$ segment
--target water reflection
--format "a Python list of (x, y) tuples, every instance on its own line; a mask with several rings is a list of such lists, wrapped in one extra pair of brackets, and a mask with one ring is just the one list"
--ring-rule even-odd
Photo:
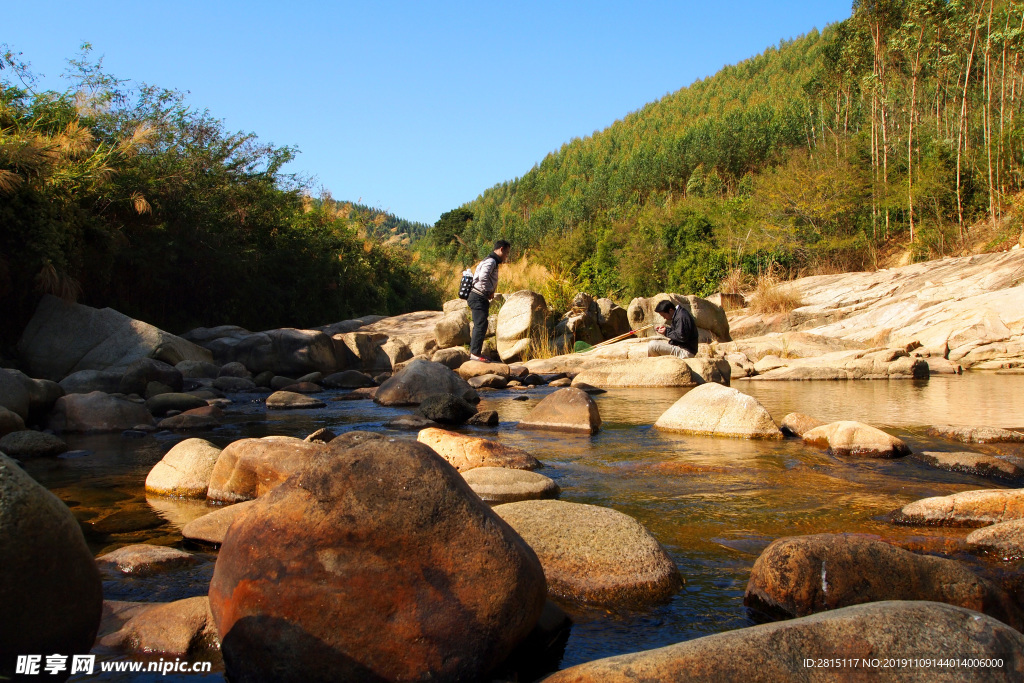
[[(543, 472), (557, 481), (566, 500), (612, 507), (640, 519), (668, 549), (686, 580), (686, 588), (667, 603), (641, 613), (615, 613), (570, 608), (576, 621), (564, 654), (563, 667), (600, 657), (660, 646), (751, 624), (741, 599), (753, 560), (768, 543), (781, 536), (823, 532), (866, 532), (897, 541), (927, 543), (930, 537), (962, 538), (968, 530), (903, 528), (889, 525), (887, 513), (917, 498), (997, 485), (977, 477), (933, 469), (912, 458), (889, 461), (839, 459), (794, 440), (764, 442), (664, 434), (650, 426), (686, 389), (620, 389), (596, 397), (605, 426), (593, 437), (517, 430), (514, 426), (551, 388), (527, 391), (528, 401), (513, 401), (518, 391), (486, 392), (480, 409), (499, 411), (501, 427), (464, 430), (529, 450), (546, 465)], [(963, 377), (936, 377), (930, 381), (788, 382), (736, 382), (734, 386), (760, 400), (777, 419), (794, 410), (826, 420), (855, 419), (887, 428), (908, 441), (913, 450), (955, 448), (924, 436), (926, 424), (982, 424), (1007, 427), (1024, 425), (1024, 406), (1016, 399), (1024, 385), (1024, 376), (971, 375)], [(134, 440), (110, 436), (69, 436), (70, 447), (93, 451), (87, 458), (31, 460), (26, 469), (66, 501), (86, 529), (90, 546), (98, 553), (131, 542), (181, 544), (180, 527), (206, 510), (205, 503), (177, 502), (145, 497), (142, 484), (153, 463), (185, 436), (165, 433)], [(318, 428), (384, 430), (384, 422), (409, 410), (383, 407), (364, 401), (336, 401), (321, 411), (265, 412), (261, 403), (248, 398), (233, 407), (226, 426), (195, 434), (222, 446), (240, 437), (279, 434), (303, 437)], [(109, 578), (105, 585), (109, 597), (165, 600), (205, 593), (212, 561), (199, 568), (165, 577), (147, 594), (146, 583)], [(388, 432), (397, 438), (416, 438), (414, 433)]]

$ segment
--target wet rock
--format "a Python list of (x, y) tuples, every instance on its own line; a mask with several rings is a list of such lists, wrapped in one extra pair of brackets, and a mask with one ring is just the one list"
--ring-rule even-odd
[(346, 371), (335, 373), (324, 378), (323, 385), (328, 388), (336, 388), (353, 389), (365, 387), (373, 387), (375, 384), (373, 378), (365, 373), (355, 370), (346, 370)]
[(374, 440), (349, 449), (333, 450), (313, 462), (296, 477), (246, 510), (230, 529), (222, 546), (210, 590), (210, 604), (220, 632), (228, 676), (235, 680), (258, 681), (360, 680), (482, 680), (530, 631), (544, 608), (544, 575), (534, 553), (469, 488), (462, 478), (429, 448), (415, 442)]
[(1000, 443), (1019, 443), (1024, 442), (1024, 433), (998, 428), (978, 426), (970, 426), (966, 427), (947, 425), (935, 425), (926, 430), (929, 435), (967, 443), (983, 444)]
[(383, 426), (389, 429), (394, 429), (410, 431), (418, 431), (427, 428), (441, 428), (440, 424), (422, 416), (418, 415), (403, 415), (391, 419), (385, 422)]
[(145, 396), (149, 383), (156, 382), (164, 385), (177, 392), (182, 391), (183, 381), (182, 374), (170, 364), (150, 358), (141, 358), (131, 363), (122, 375), (119, 385), (119, 392), (125, 394), (135, 394)]
[(208, 656), (219, 649), (219, 639), (207, 596), (198, 596), (154, 606), (142, 611), (125, 623), (121, 630), (102, 639), (101, 644), (107, 647), (113, 647), (133, 652), (159, 654), (168, 657)]
[(598, 395), (607, 393), (607, 390), (582, 382), (578, 383), (573, 380), (573, 386), (578, 389), (589, 395)]
[(65, 394), (64, 389), (56, 382), (44, 379), (31, 378), (19, 370), (11, 369), (3, 369), (7, 374), (11, 375), (21, 383), (28, 395), (29, 401), (29, 415), (27, 419), (34, 420), (43, 416), (51, 410), (57, 399)]
[(151, 381), (147, 384), (142, 396), (147, 400), (155, 397), (161, 395), (174, 393), (174, 389), (166, 384)]
[(25, 423), (20, 415), (0, 405), (0, 436), (25, 429)]
[(273, 376), (270, 381), (268, 387), (274, 391), (283, 390), (297, 383), (296, 380), (287, 377), (279, 376)]
[(300, 383), (294, 383), (285, 387), (282, 391), (294, 393), (309, 394), (319, 393), (323, 391), (322, 387), (316, 384), (308, 382), (302, 382)]
[(667, 431), (730, 437), (780, 439), (783, 435), (768, 412), (757, 400), (734, 389), (711, 383), (707, 383), (692, 389), (659, 417), (654, 427)]
[(228, 376), (222, 376), (213, 381), (214, 388), (227, 393), (236, 393), (253, 392), (257, 390), (257, 386), (251, 379)]
[(426, 428), (419, 432), (418, 441), (430, 447), (461, 473), (479, 467), (500, 467), (521, 470), (532, 470), (540, 467), (540, 463), (531, 455), (524, 450), (502, 444), (492, 440), (468, 436), (437, 428)]
[(677, 591), (682, 583), (677, 567), (660, 544), (637, 520), (613, 509), (554, 500), (534, 500), (499, 505), (493, 509), (520, 534), (540, 558), (551, 595), (566, 600), (605, 605), (635, 605), (663, 600)]
[(168, 411), (175, 410), (184, 412), (192, 409), (205, 407), (208, 405), (207, 401), (191, 394), (181, 393), (164, 393), (147, 399), (146, 404), (147, 409), (154, 415), (159, 416), (165, 415)]
[(459, 347), (445, 348), (435, 351), (431, 358), (433, 362), (439, 363), (454, 370), (458, 369), (465, 363), (470, 361), (470, 354), (468, 350), (460, 346)]
[(68, 450), (68, 445), (60, 438), (51, 434), (34, 430), (22, 430), (7, 434), (0, 439), (0, 452), (4, 453), (11, 457), (22, 459), (58, 456)]
[(468, 360), (460, 365), (457, 369), (457, 374), (464, 379), (469, 380), (477, 377), (489, 375), (498, 375), (507, 379), (511, 373), (509, 366), (503, 363), (496, 363), (492, 362), (486, 363), (478, 361)]
[(266, 400), (266, 409), (277, 410), (321, 408), (327, 406), (324, 402), (310, 396), (295, 392), (282, 390), (273, 393)]
[(354, 431), (345, 432), (336, 437), (332, 442), (333, 451), (337, 452), (341, 449), (355, 446), (367, 441), (386, 440), (385, 435), (375, 432), (371, 432), (360, 430), (352, 430)]
[(441, 424), (459, 425), (464, 423), (471, 417), (476, 414), (475, 406), (458, 397), (447, 394), (437, 394), (425, 397), (418, 407), (418, 413), (429, 419)]
[(86, 394), (70, 394), (58, 399), (48, 420), (48, 427), (58, 432), (110, 432), (130, 429), (140, 424), (152, 425), (153, 420), (146, 406), (96, 391)]
[(271, 371), (276, 375), (297, 377), (316, 370), (328, 374), (339, 370), (339, 360), (333, 339), (322, 331), (290, 328), (283, 328), (255, 333), (242, 331), (207, 341), (197, 342), (208, 348), (220, 363), (240, 362), (251, 372)]
[(221, 367), (218, 373), (218, 377), (229, 377), (250, 379), (252, 378), (252, 374), (246, 366), (240, 362), (228, 362)]
[(869, 425), (854, 421), (839, 421), (809, 430), (802, 437), (805, 443), (820, 448), (825, 448), (834, 454), (844, 456), (876, 458), (897, 458), (910, 454), (910, 449), (903, 441)]
[(978, 529), (970, 533), (966, 538), (967, 545), (975, 550), (996, 554), (1004, 559), (1017, 559), (1024, 558), (1024, 518), (996, 524)]
[(141, 321), (132, 319), (110, 308), (98, 309), (63, 301), (56, 297), (44, 295), (18, 344), (19, 353), (31, 376), (57, 381), (78, 370), (115, 370), (120, 374), (136, 360), (150, 358), (173, 365), (183, 360), (210, 361), (209, 352), (183, 339)]
[(483, 375), (475, 376), (468, 380), (469, 385), (475, 389), (487, 388), (492, 389), (504, 389), (508, 384), (509, 379), (505, 376), (494, 374), (487, 374)]
[(303, 383), (320, 384), (323, 382), (324, 376), (322, 372), (311, 372), (296, 379), (294, 383)]
[(253, 379), (254, 384), (261, 388), (273, 388), (272, 383), (277, 375), (270, 371), (264, 371), (257, 374)]
[(818, 427), (825, 426), (827, 423), (818, 419), (801, 413), (794, 412), (786, 415), (779, 426), (784, 434), (792, 436), (801, 437), (807, 432)]
[(937, 468), (985, 477), (1015, 480), (1024, 477), (1024, 468), (1008, 460), (998, 457), (984, 454), (969, 452), (948, 452), (926, 451), (914, 456)]
[(584, 384), (603, 387), (680, 387), (695, 386), (703, 383), (703, 378), (696, 374), (685, 360), (672, 356), (659, 356), (655, 357), (602, 363), (593, 367), (584, 368), (573, 381), (573, 385)]
[(222, 449), (203, 439), (189, 438), (174, 445), (150, 471), (145, 482), (145, 491), (153, 494), (189, 498), (205, 498), (214, 467)]
[(29, 394), (22, 383), (10, 373), (0, 370), (0, 406), (20, 416), (23, 420), (28, 418), (30, 402)]
[(0, 454), (0, 558), (0, 603), (4, 616), (0, 621), (0, 677), (13, 677), (16, 655), (31, 653), (59, 653), (68, 655), (89, 653), (98, 630), (102, 607), (102, 587), (100, 575), (77, 521), (64, 503), (36, 482), (10, 458)]
[(220, 367), (211, 362), (186, 360), (180, 362), (173, 367), (181, 373), (183, 378), (204, 379), (215, 379), (219, 376)]
[(428, 361), (415, 361), (380, 385), (374, 399), (376, 403), (387, 406), (418, 405), (429, 396), (441, 393), (449, 394), (473, 403), (477, 402), (479, 398), (475, 390), (449, 368), (439, 363)]
[(336, 438), (336, 434), (328, 428), (321, 428), (312, 433), (305, 438), (304, 441), (309, 442), (323, 443), (326, 444)]
[(237, 517), (256, 501), (251, 500), (229, 505), (204, 515), (184, 525), (181, 532), (183, 537), (188, 540), (210, 545), (218, 545), (222, 544), (228, 529)]
[(536, 335), (536, 331), (544, 326), (549, 309), (542, 295), (526, 290), (522, 290), (509, 295), (498, 314), (496, 336), (497, 351), (502, 361), (518, 360), (529, 350), (531, 342), (531, 337)]
[(506, 467), (480, 466), (463, 471), (463, 477), (477, 495), (486, 502), (493, 504), (500, 504), (528, 500), (556, 498), (560, 492), (558, 485), (550, 478), (535, 472), (519, 469), (510, 469)]
[(66, 395), (71, 394), (85, 394), (97, 391), (105, 393), (118, 393), (120, 389), (121, 372), (115, 371), (83, 370), (71, 374), (59, 381), (59, 385)]
[(751, 572), (744, 599), (746, 605), (777, 618), (791, 618), (862, 603), (901, 599), (941, 602), (985, 613), (1016, 628), (1021, 625), (1021, 615), (1005, 592), (990, 582), (977, 576), (964, 564), (948, 559), (914, 553), (874, 539), (840, 534), (818, 534), (779, 539), (766, 548), (757, 559)]
[(94, 538), (103, 538), (113, 535), (125, 534), (157, 528), (164, 525), (166, 521), (147, 506), (146, 508), (131, 508), (119, 509), (103, 517), (91, 520), (85, 523), (85, 530)]
[[(972, 670), (973, 680), (1010, 681), (1024, 673), (1024, 636), (1003, 623), (972, 611), (936, 602), (916, 601), (886, 601), (854, 606), (795, 619), (724, 632), (657, 649), (601, 659), (564, 669), (545, 679), (545, 683), (622, 683), (640, 681), (651, 683), (742, 681), (834, 680), (844, 678), (835, 669), (810, 674), (805, 660), (822, 658), (884, 661), (898, 653), (933, 653), (937, 657), (968, 652), (972, 658), (1003, 658), (1005, 669)], [(959, 681), (964, 679), (964, 670), (931, 667), (924, 676), (930, 681)], [(863, 679), (885, 678), (877, 669), (871, 669)]]
[(219, 426), (224, 415), (223, 410), (217, 406), (207, 405), (207, 406), (188, 410), (182, 413), (168, 417), (160, 421), (157, 426), (159, 429), (174, 430), (186, 430), (207, 429)]
[(593, 434), (600, 430), (601, 418), (596, 403), (586, 393), (575, 387), (559, 389), (539, 402), (524, 419), (519, 422), (518, 428), (557, 431), (580, 432)]
[(377, 387), (365, 387), (363, 388), (353, 390), (343, 395), (331, 398), (330, 401), (343, 401), (366, 400), (372, 400), (375, 396), (377, 391)]
[(461, 346), (470, 343), (471, 325), (468, 315), (468, 309), (450, 312), (435, 324), (434, 333), (437, 344), (440, 349)]
[(97, 563), (101, 569), (106, 569), (136, 576), (146, 576), (173, 569), (194, 565), (199, 561), (194, 555), (174, 548), (149, 544), (134, 544), (119, 548), (96, 558)]
[(1024, 489), (989, 489), (967, 491), (944, 496), (926, 498), (910, 503), (893, 515), (893, 521), (899, 524), (913, 525), (984, 526), (1012, 520), (1024, 518)]
[(233, 503), (260, 497), (277, 486), (308, 463), (315, 454), (325, 447), (321, 444), (309, 443), (297, 438), (281, 436), (243, 439), (231, 443), (221, 453), (212, 471), (207, 497), (215, 501)]
[(492, 411), (482, 411), (475, 414), (467, 421), (467, 425), (492, 427), (499, 425), (499, 416), (496, 411), (490, 410)]

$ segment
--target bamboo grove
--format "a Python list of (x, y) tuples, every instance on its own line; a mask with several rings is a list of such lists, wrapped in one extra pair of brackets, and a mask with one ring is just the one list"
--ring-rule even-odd
[(497, 185), (461, 208), (459, 226), (444, 225), (422, 248), (441, 259), (468, 260), (480, 254), (496, 235), (509, 238), (574, 287), (625, 297), (670, 289), (707, 293), (732, 269), (752, 273), (778, 267), (794, 272), (867, 268), (877, 265), (880, 253), (905, 252), (918, 259), (956, 252), (983, 233), (997, 241), (1001, 233), (1019, 232), (1024, 146), (1021, 124), (1024, 77), (1024, 2), (985, 0), (880, 0), (855, 2), (851, 18), (787, 42), (654, 102), (585, 139), (574, 139), (518, 179)]

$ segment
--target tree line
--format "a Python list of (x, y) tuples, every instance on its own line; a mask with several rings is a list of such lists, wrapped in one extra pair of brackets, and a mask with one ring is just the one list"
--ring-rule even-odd
[(394, 313), (439, 306), (438, 292), (404, 248), (383, 244), (379, 238), (393, 229), (422, 234), (426, 228), (378, 210), (313, 194), (310, 182), (283, 170), (298, 150), (263, 143), (253, 134), (231, 132), (208, 112), (187, 106), (183, 93), (117, 79), (90, 58), (87, 45), (81, 58), (69, 61), (70, 88), (62, 92), (39, 89), (31, 70), (11, 49), (0, 46), (0, 261), (0, 310), (4, 311), (3, 342), (12, 343), (44, 293), (97, 306), (109, 306), (175, 332), (199, 325), (238, 324), (255, 330), (279, 326), (314, 326), (368, 313)]

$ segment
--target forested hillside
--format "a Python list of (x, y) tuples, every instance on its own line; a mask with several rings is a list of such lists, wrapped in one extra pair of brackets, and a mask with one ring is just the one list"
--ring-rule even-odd
[(1024, 139), (1021, 129), (1023, 3), (986, 0), (883, 0), (855, 3), (850, 19), (781, 44), (646, 106), (592, 136), (572, 140), (521, 177), (492, 188), (437, 223), (424, 253), (443, 260), (468, 261), (485, 253), (491, 239), (505, 236), (573, 288), (625, 298), (668, 290), (709, 293), (731, 272), (751, 274), (780, 268), (790, 273), (871, 268), (880, 251), (907, 250), (918, 260), (957, 251), (971, 238), (971, 226), (990, 218), (993, 234), (1019, 232)]
[(366, 313), (394, 313), (440, 305), (437, 293), (426, 277), (412, 265), (408, 250), (381, 243), (392, 235), (422, 233), (426, 228), (371, 208), (310, 195), (310, 184), (281, 170), (298, 150), (261, 143), (255, 135), (230, 132), (207, 112), (188, 107), (181, 93), (127, 82), (108, 75), (85, 55), (69, 64), (70, 87), (64, 92), (42, 91), (18, 56), (0, 45), (0, 310), (3, 314), (3, 341), (17, 334), (43, 292), (97, 306), (109, 306), (175, 332), (197, 325), (237, 324), (255, 329), (323, 324)]

